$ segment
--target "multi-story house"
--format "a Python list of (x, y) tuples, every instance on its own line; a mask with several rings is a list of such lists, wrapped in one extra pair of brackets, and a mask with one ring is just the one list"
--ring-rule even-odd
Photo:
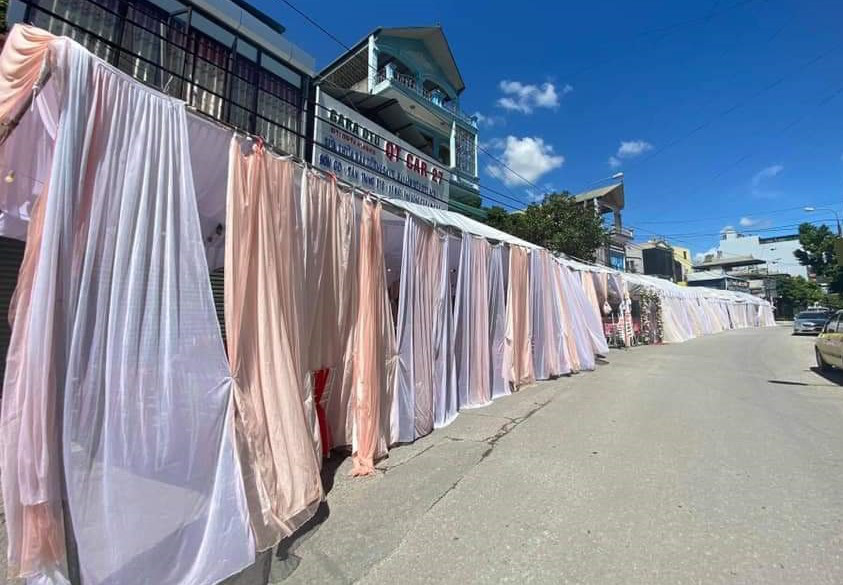
[(579, 194), (574, 196), (575, 201), (582, 204), (593, 208), (595, 213), (602, 216), (612, 213), (611, 225), (607, 228), (610, 236), (608, 246), (597, 251), (596, 258), (598, 263), (623, 271), (627, 269), (626, 254), (626, 248), (634, 239), (633, 231), (623, 227), (621, 211), (622, 213), (625, 203), (624, 183), (622, 181)]
[(320, 72), (316, 79), (313, 164), (330, 170), (350, 182), (377, 193), (439, 207), (477, 214), (480, 203), (477, 164), (477, 125), (475, 120), (460, 111), (459, 100), (465, 86), (442, 28), (434, 27), (378, 28)]

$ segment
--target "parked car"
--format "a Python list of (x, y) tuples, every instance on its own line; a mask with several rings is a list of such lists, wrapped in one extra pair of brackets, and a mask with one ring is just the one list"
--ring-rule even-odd
[(815, 353), (817, 365), (821, 370), (828, 370), (831, 366), (843, 368), (843, 311), (838, 311), (825, 324), (815, 343)]
[(813, 309), (798, 313), (794, 320), (793, 327), (793, 335), (804, 334), (819, 334), (823, 329), (827, 321), (834, 315), (830, 311)]

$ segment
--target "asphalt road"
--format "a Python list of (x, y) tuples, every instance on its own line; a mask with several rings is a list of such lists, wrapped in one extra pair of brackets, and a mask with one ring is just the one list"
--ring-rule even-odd
[(363, 480), (346, 479), (348, 462), (340, 464), (321, 524), (289, 545), (271, 565), (271, 583), (346, 583), (404, 585), (431, 583), (719, 584), (843, 584), (843, 388), (840, 377), (828, 379), (813, 371), (813, 338), (792, 338), (787, 328), (730, 332), (681, 344), (616, 352), (599, 371), (539, 384), (481, 410), (461, 414), (452, 425), (415, 444), (393, 450), (379, 477)]

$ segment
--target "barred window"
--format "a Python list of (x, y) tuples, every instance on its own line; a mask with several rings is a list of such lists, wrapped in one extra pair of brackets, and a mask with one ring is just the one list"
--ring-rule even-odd
[(475, 161), (475, 135), (457, 125), (456, 130), (456, 168), (473, 176), (476, 176)]
[(302, 79), (299, 74), (211, 20), (193, 12), (189, 25), (183, 13), (173, 16), (152, 2), (144, 0), (23, 0), (31, 6), (31, 19), (33, 23), (55, 34), (71, 37), (100, 57), (110, 62), (140, 81), (184, 100), (198, 111), (248, 132), (258, 133), (271, 145), (284, 151), (303, 155), (303, 130)]

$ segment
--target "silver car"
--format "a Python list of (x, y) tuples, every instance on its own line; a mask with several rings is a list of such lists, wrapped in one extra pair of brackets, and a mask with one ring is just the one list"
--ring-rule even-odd
[(822, 311), (803, 311), (798, 314), (794, 320), (793, 331), (793, 335), (804, 334), (819, 334), (822, 330), (826, 323), (832, 315), (830, 312)]

